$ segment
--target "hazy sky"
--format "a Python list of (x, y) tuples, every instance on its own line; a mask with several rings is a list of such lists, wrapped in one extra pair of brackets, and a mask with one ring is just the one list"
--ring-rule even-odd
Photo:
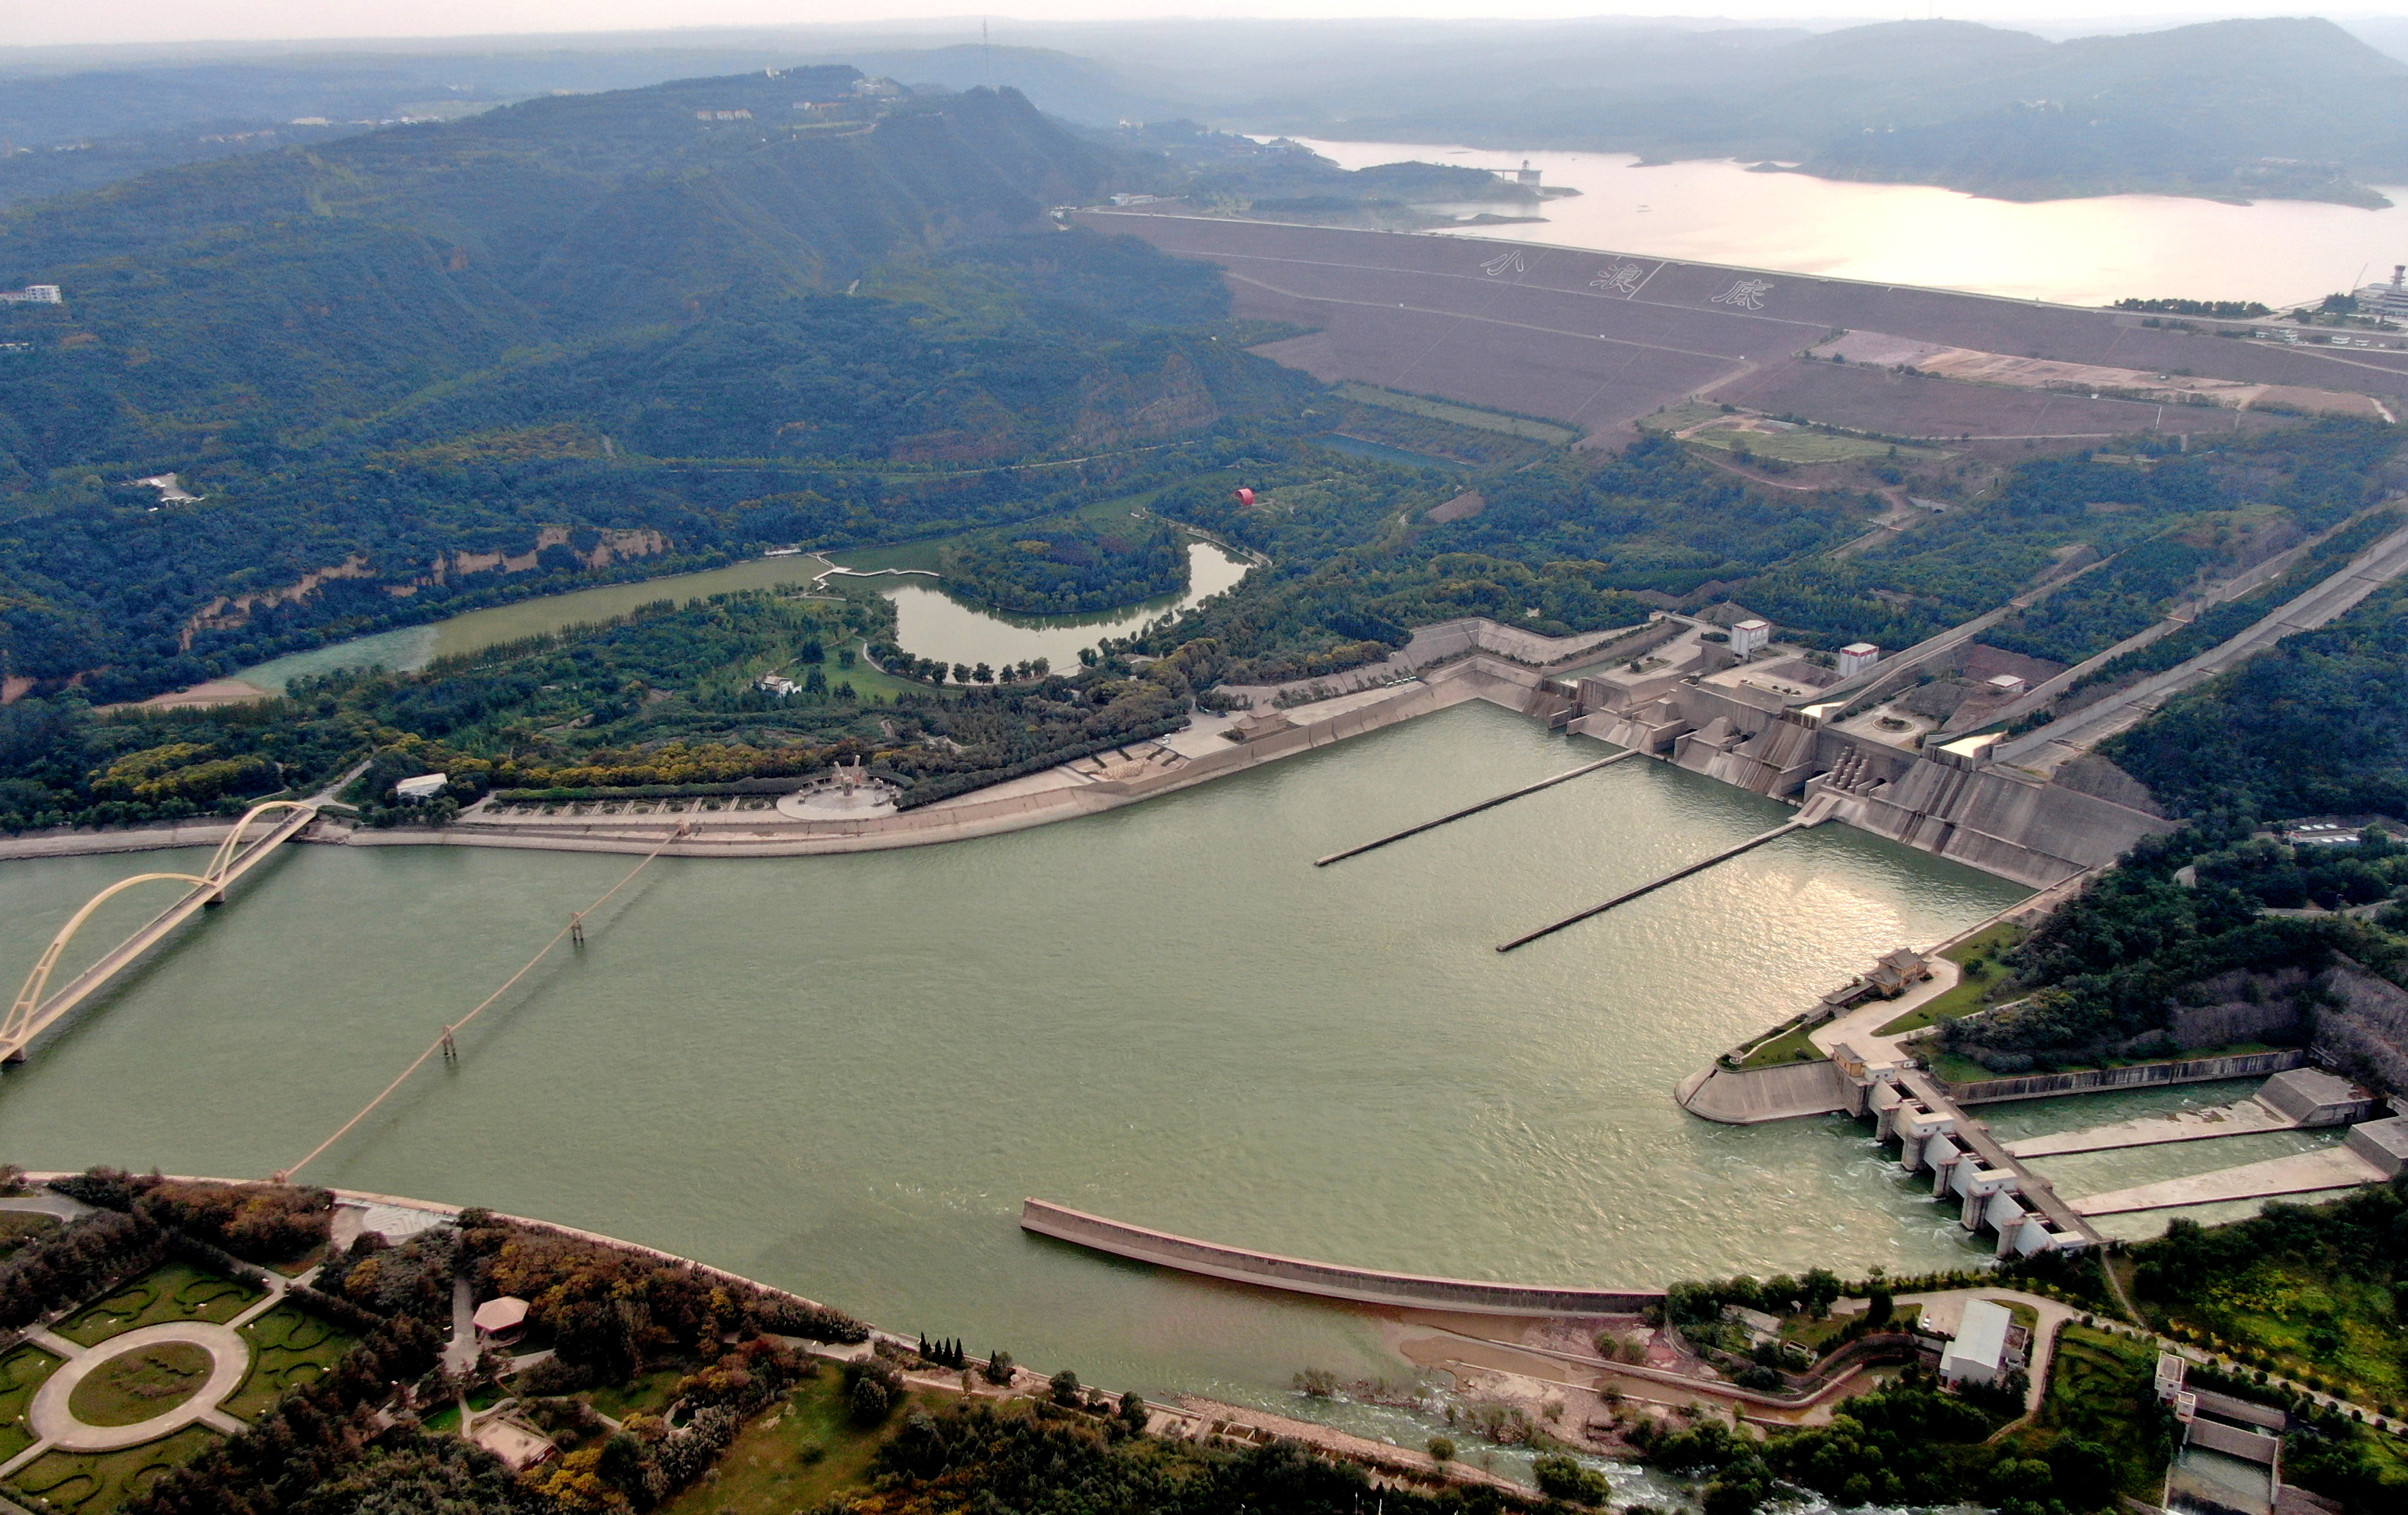
[[(0, 45), (116, 42), (451, 36), (828, 22), (859, 25), (958, 17), (967, 31), (977, 15), (956, 0), (0, 0)], [(1607, 14), (1770, 19), (1947, 17), (2012, 24), (2018, 21), (2061, 22), (2111, 15), (2139, 26), (2229, 14), (2299, 14), (2304, 7), (2275, 5), (2258, 7), (2183, 0), (1961, 0), (1945, 4), (1848, 4), (1843, 0), (1512, 0), (1484, 4), (1477, 0), (1022, 0), (994, 21), (998, 38), (1010, 33), (1010, 19), (1106, 20), (1201, 15), (1309, 16), (1576, 17)], [(2407, 0), (2398, 7), (2355, 5), (2346, 14), (2408, 11)]]

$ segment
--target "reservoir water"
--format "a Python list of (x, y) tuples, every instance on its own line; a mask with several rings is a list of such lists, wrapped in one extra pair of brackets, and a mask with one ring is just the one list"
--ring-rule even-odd
[[(1786, 808), (1659, 764), (1624, 764), (1333, 868), (1312, 858), (1566, 767), (1604, 749), (1475, 704), (1117, 812), (985, 839), (891, 852), (780, 860), (662, 860), (606, 912), (582, 955), (552, 963), (467, 1032), (457, 1069), (430, 1069), (303, 1177), (332, 1184), (494, 1206), (632, 1237), (813, 1294), (899, 1329), (957, 1336), (1107, 1384), (1275, 1399), (1297, 1367), (1396, 1371), (1363, 1317), (1111, 1262), (1018, 1232), (1024, 1195), (1294, 1255), (1478, 1278), (1644, 1286), (1712, 1272), (1942, 1265), (1984, 1255), (1843, 1121), (1715, 1127), (1672, 1105), (1681, 1077), (1901, 943), (1934, 941), (2022, 897), (2016, 886), (1835, 825), (1791, 836), (1519, 953), (1491, 950), (1515, 932), (1768, 827)], [(629, 858), (471, 849), (300, 847), (0, 1082), (0, 1155), (31, 1166), (121, 1165), (254, 1178), (294, 1163), (629, 865)], [(0, 964), (22, 965), (93, 889), (178, 854), (0, 863)], [(75, 948), (87, 960), (145, 912), (129, 895)]]
[[(1349, 170), (1406, 160), (1505, 168), (1527, 160), (1548, 184), (1583, 192), (1540, 207), (1544, 222), (1475, 228), (1467, 235), (2094, 306), (2128, 296), (2256, 300), (2279, 307), (2354, 288), (2408, 260), (2408, 190), (2386, 189), (2394, 206), (2379, 210), (2286, 199), (2236, 204), (2165, 195), (2124, 195), (2028, 203), (1983, 198), (1928, 186), (1832, 181), (1786, 172), (1758, 172), (1730, 161), (1691, 161), (1642, 167), (1632, 155), (1314, 139), (1306, 144)], [(1466, 214), (1500, 208), (1489, 204), (1455, 207)]]
[[(501, 643), (619, 616), (665, 598), (681, 602), (745, 590), (791, 588), (810, 584), (830, 563), (875, 569), (898, 553), (892, 549), (864, 552), (753, 559), (716, 569), (542, 596), (294, 653), (241, 670), (234, 676), (278, 693), (294, 678), (377, 665), (405, 671), (423, 668), (437, 656), (475, 651)], [(1024, 617), (996, 614), (954, 599), (931, 577), (882, 578), (879, 589), (897, 605), (897, 643), (915, 655), (953, 663), (1015, 664), (1043, 656), (1059, 667), (1073, 665), (1079, 650), (1234, 587), (1252, 565), (1208, 542), (1188, 545), (1190, 579), (1188, 590), (1104, 613), (1072, 617)]]

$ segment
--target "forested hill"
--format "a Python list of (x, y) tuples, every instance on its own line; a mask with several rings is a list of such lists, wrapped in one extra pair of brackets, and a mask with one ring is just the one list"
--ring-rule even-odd
[[(1165, 171), (1074, 136), (1009, 90), (911, 98), (833, 66), (532, 101), (452, 124), (392, 128), (324, 146), (173, 168), (0, 215), (0, 285), (56, 283), (64, 304), (0, 306), (0, 673), (49, 684), (76, 676), (103, 698), (150, 693), (328, 636), (427, 616), (503, 577), (489, 558), (561, 548), (538, 577), (656, 567), (786, 541), (840, 544), (996, 522), (1093, 479), (1060, 469), (1025, 487), (982, 465), (1139, 449), (1240, 416), (1292, 411), (1301, 379), (1226, 342), (1228, 298), (1214, 272), (1135, 244), (1062, 229), (1045, 213)], [(277, 591), (339, 565), (349, 576), (283, 602), (212, 604)], [(200, 503), (172, 502), (131, 481), (170, 470)]]
[(839, 286), (892, 252), (1034, 228), (1047, 204), (1093, 196), (1112, 185), (1115, 162), (1050, 123), (1017, 96), (985, 92), (896, 106), (868, 120), (796, 125), (796, 101), (849, 94), (853, 70), (828, 69), (528, 102), (452, 125), (395, 128), (329, 146), (163, 171), (100, 192), (22, 208), (0, 220), (0, 283), (53, 282), (71, 292), (64, 310), (18, 314), (8, 335), (38, 345), (7, 373), (8, 407), (22, 431), (0, 435), (0, 448), (33, 471), (180, 450), (226, 427), (273, 425), (280, 435), (362, 414), (519, 350), (709, 315), (714, 301), (788, 298)]

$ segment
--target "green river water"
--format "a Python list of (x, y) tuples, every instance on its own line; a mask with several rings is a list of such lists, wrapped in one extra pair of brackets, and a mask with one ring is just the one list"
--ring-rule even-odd
[[(458, 1067), (432, 1066), (303, 1177), (330, 1184), (494, 1207), (620, 1235), (800, 1291), (901, 1330), (958, 1336), (1109, 1385), (1274, 1400), (1297, 1366), (1394, 1372), (1362, 1316), (1113, 1262), (1018, 1231), (1025, 1194), (1233, 1243), (1374, 1266), (1517, 1280), (1644, 1285), (1713, 1272), (1944, 1265), (1981, 1255), (1849, 1122), (1836, 1118), (1730, 1129), (1690, 1118), (1670, 1097), (1682, 1076), (1901, 942), (1929, 943), (2016, 900), (2018, 887), (1835, 825), (1790, 836), (1525, 950), (1499, 956), (1497, 940), (1774, 823), (1785, 808), (1656, 763), (1624, 764), (1326, 870), (1312, 857), (1570, 765), (1603, 749), (1475, 704), (1113, 813), (966, 843), (844, 857), (659, 861), (597, 920), (583, 953), (550, 961), (466, 1034)], [(625, 857), (461, 849), (297, 847), (0, 1080), (0, 1156), (35, 1167), (107, 1163), (200, 1174), (263, 1177), (305, 1153), (633, 861)], [(180, 860), (156, 854), (0, 863), (0, 963), (20, 964), (101, 883)], [(2243, 1159), (2233, 1141), (2127, 1156), (2076, 1193)], [(2117, 1118), (2198, 1093), (2022, 1107), (2017, 1130)], [(72, 954), (95, 955), (147, 911), (122, 896)]]

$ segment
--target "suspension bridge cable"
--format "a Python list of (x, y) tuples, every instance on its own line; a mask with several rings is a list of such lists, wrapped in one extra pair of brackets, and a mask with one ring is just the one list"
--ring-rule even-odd
[(294, 1164), (274, 1175), (273, 1181), (286, 1182), (352, 1131), (425, 1064), (453, 1042), (454, 1035), (507, 993), (565, 939), (574, 938), (581, 943), (583, 918), (605, 905), (630, 883), (670, 845), (685, 834), (686, 827), (681, 824), (633, 869), (584, 909), (574, 913), (566, 924), (490, 995), (458, 1021), (446, 1025), (438, 1037), (362, 1109)]

